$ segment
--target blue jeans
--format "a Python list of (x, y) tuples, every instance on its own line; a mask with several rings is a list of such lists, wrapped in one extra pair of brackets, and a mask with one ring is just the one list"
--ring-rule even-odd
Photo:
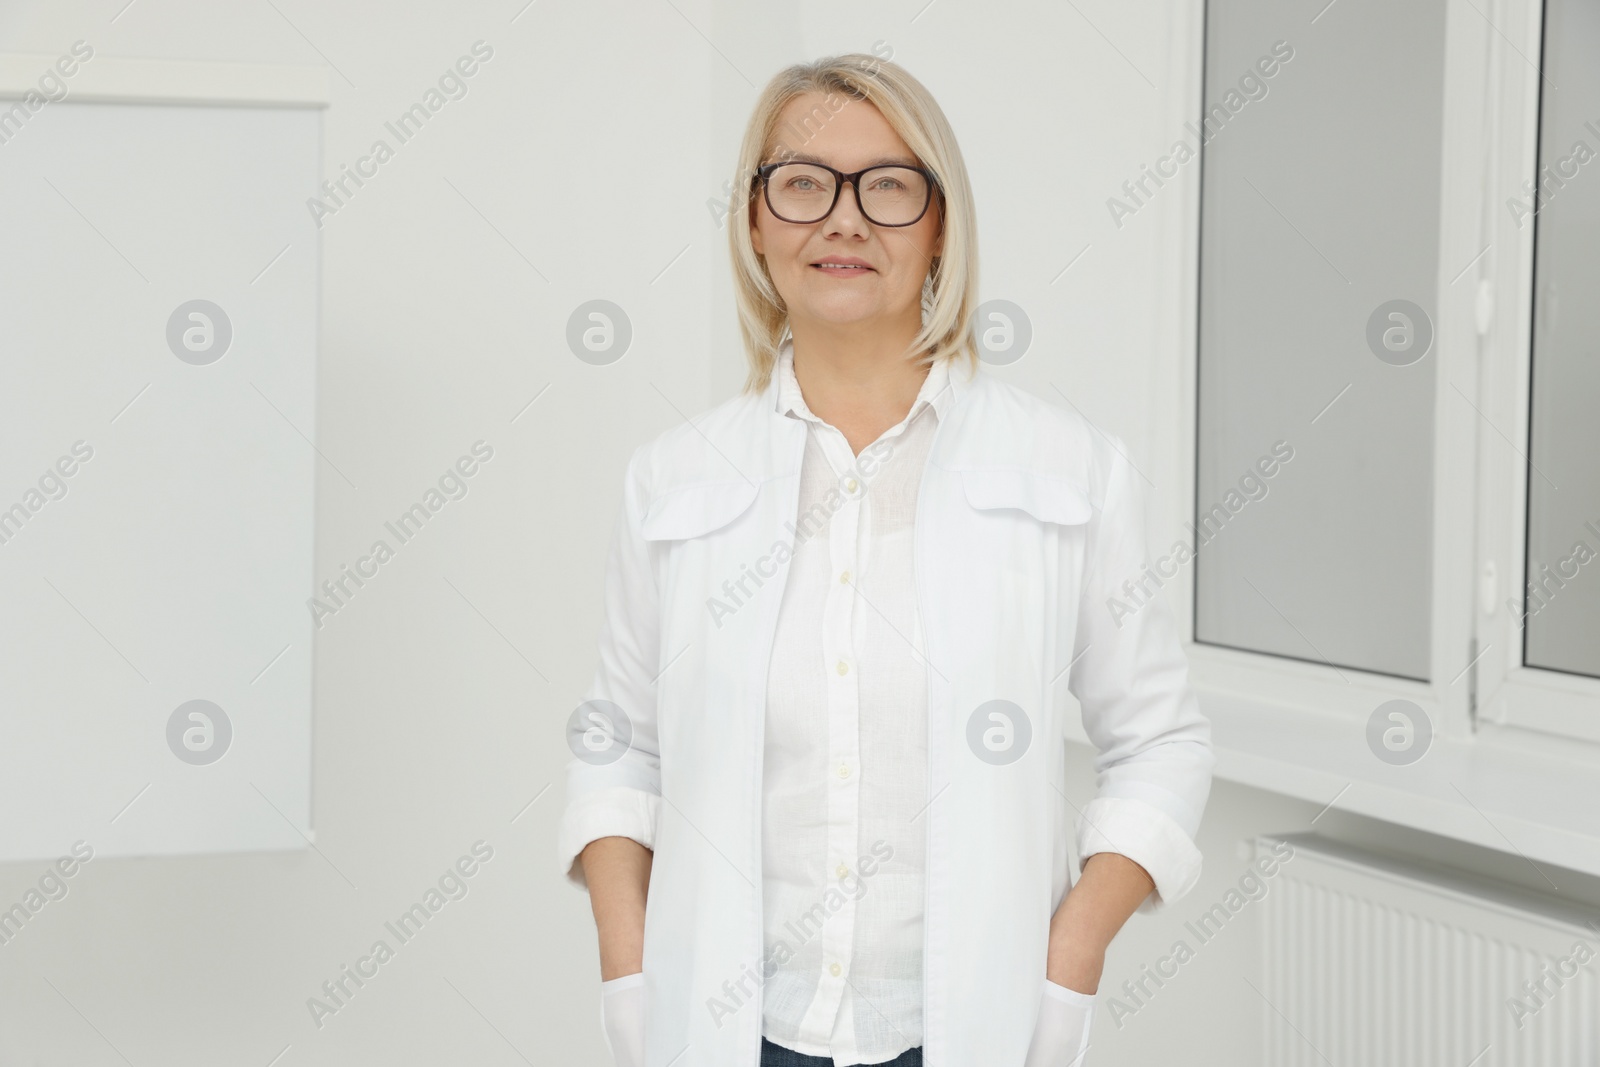
[[(828, 1057), (815, 1057), (803, 1054), (774, 1043), (762, 1036), (760, 1067), (833, 1067), (833, 1060)], [(907, 1050), (899, 1056), (876, 1067), (922, 1067), (922, 1048), (918, 1046)]]

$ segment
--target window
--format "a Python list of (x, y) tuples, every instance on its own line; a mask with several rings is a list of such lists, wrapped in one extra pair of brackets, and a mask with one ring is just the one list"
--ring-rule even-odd
[(1291, 8), (1261, 0), (1210, 0), (1204, 13), (1203, 144), (1198, 214), (1194, 406), (1193, 661), (1197, 683), (1260, 703), (1363, 720), (1385, 701), (1402, 696), (1423, 708), (1440, 736), (1539, 747), (1558, 739), (1600, 741), (1600, 311), (1593, 298), (1600, 280), (1600, 10), (1589, 0), (1509, 0), (1493, 7), (1349, 0)]
[(1350, 9), (1310, 22), (1305, 11), (1270, 0), (1213, 0), (1207, 11), (1200, 272), (1195, 634), (1197, 641), (1423, 681), (1430, 677), (1436, 359), (1429, 353), (1440, 262), (1440, 164), (1444, 82), (1445, 0), (1390, 4), (1344, 0)]
[(1600, 62), (1600, 6), (1579, 0), (1552, 0), (1546, 5), (1537, 180), (1530, 178), (1527, 196), (1509, 200), (1507, 208), (1521, 223), (1533, 226), (1535, 252), (1527, 486), (1526, 582), (1507, 607), (1525, 621), (1523, 659), (1528, 666), (1600, 677), (1600, 423), (1600, 250)]

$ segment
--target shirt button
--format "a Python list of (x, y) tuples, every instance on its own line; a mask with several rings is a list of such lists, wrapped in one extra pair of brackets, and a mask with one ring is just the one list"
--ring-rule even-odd
[(840, 764), (838, 771), (839, 778), (848, 778), (850, 774), (850, 767), (846, 764)]
[(851, 572), (847, 569), (842, 571), (839, 579), (842, 584), (848, 584), (851, 578)]
[(842, 676), (848, 673), (848, 664), (842, 660), (837, 663), (837, 673)]
[(858, 487), (858, 483), (854, 478), (850, 478), (845, 481), (845, 486), (848, 492), (854, 493)]
[(839, 963), (836, 962), (830, 965), (830, 973), (835, 976), (841, 975), (841, 967)]
[(836, 873), (839, 878), (843, 878), (847, 876), (849, 872), (848, 866), (841, 862), (836, 869)]

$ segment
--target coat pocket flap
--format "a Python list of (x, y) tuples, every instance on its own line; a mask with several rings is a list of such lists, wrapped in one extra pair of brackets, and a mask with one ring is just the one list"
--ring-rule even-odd
[(1067, 525), (1086, 522), (1093, 516), (1093, 508), (1086, 492), (1075, 483), (1024, 469), (968, 469), (962, 471), (963, 486), (969, 505), (981, 509), (1013, 508), (1021, 510), (1041, 521)]
[(745, 479), (685, 486), (667, 491), (651, 501), (642, 522), (642, 534), (645, 540), (664, 541), (687, 539), (702, 536), (727, 525), (746, 511), (758, 496), (757, 486)]

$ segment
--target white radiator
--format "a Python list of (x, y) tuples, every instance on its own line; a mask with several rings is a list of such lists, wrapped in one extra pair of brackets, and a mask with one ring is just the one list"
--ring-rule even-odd
[(1278, 867), (1262, 900), (1265, 1065), (1269, 1067), (1600, 1067), (1600, 913), (1452, 869), (1398, 861), (1307, 834), (1257, 839), (1256, 855), (1265, 858), (1279, 841), (1293, 846), (1295, 855)]

